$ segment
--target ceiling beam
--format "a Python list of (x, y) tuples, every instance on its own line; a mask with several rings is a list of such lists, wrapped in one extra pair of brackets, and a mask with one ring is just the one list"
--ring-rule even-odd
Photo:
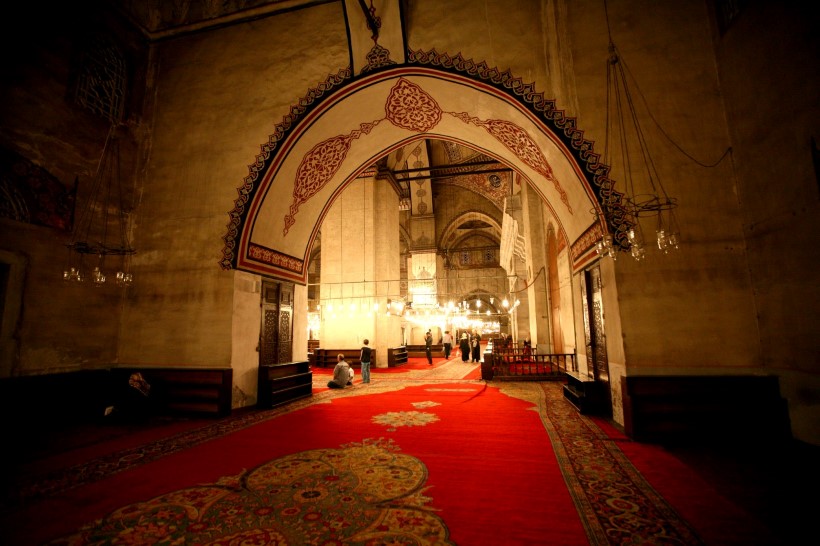
[[(395, 174), (401, 174), (417, 172), (443, 170), (458, 169), (468, 167), (503, 164), (501, 162), (492, 160), (493, 161), (483, 161), (436, 166), (432, 166), (420, 168), (397, 170), (391, 171)], [(512, 170), (508, 168), (507, 170)]]

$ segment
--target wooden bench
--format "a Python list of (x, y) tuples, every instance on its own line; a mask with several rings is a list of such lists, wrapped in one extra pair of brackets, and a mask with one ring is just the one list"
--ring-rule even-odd
[[(356, 349), (316, 349), (314, 352), (315, 366), (326, 368), (334, 368), (338, 361), (337, 354), (344, 354), (346, 360), (351, 367), (361, 367), (361, 348)], [(376, 368), (376, 349), (371, 349), (371, 368)]]
[(566, 382), (563, 387), (564, 398), (568, 401), (582, 414), (611, 414), (611, 408), (609, 405), (609, 399), (604, 391), (605, 384), (594, 380), (594, 378), (576, 371), (566, 370), (564, 372)]
[(388, 367), (399, 367), (407, 363), (408, 355), (406, 347), (402, 346), (394, 348), (388, 348), (387, 352), (388, 354), (387, 359)]
[(312, 395), (312, 374), (309, 361), (298, 361), (300, 362), (279, 363), (259, 366), (258, 390), (257, 405), (262, 408), (269, 408), (281, 405), (294, 400)]
[(787, 401), (780, 395), (778, 377), (774, 376), (627, 376), (620, 378), (624, 412), (624, 431), (630, 437), (638, 441), (681, 442), (697, 440), (740, 442), (759, 442), (787, 440), (791, 435)]
[(0, 410), (10, 428), (19, 428), (24, 434), (29, 427), (56, 426), (97, 421), (103, 417), (105, 408), (113, 404), (115, 398), (114, 385), (109, 368), (102, 368), (59, 373), (11, 377), (0, 379)]
[[(426, 357), (426, 346), (423, 344), (419, 345), (407, 345), (406, 350), (409, 357)], [(439, 356), (443, 354), (444, 349), (443, 344), (431, 344), (431, 354), (435, 356)]]
[(112, 369), (112, 374), (116, 377), (117, 385), (127, 385), (128, 377), (135, 372), (139, 372), (151, 386), (151, 396), (154, 409), (159, 413), (214, 416), (223, 417), (231, 414), (232, 400), (232, 369), (217, 367), (130, 367)]
[(106, 408), (120, 406), (128, 389), (128, 379), (132, 372), (140, 372), (151, 386), (151, 405), (156, 412), (162, 414), (193, 414), (211, 416), (225, 416), (231, 413), (232, 397), (232, 368), (146, 367), (124, 368), (101, 368), (59, 373), (3, 378), (0, 382), (0, 410), (5, 415), (20, 416), (12, 421), (22, 429), (40, 426), (52, 427), (84, 423), (100, 422), (105, 416)]

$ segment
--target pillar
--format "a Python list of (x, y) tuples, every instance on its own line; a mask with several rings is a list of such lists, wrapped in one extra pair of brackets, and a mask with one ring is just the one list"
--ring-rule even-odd
[(369, 346), (376, 351), (376, 367), (387, 367), (387, 349), (401, 344), (401, 318), (387, 307), (388, 301), (397, 300), (400, 294), (399, 245), (399, 201), (397, 193), (389, 183), (369, 177), (358, 179), (351, 183), (332, 205), (323, 222), (321, 232), (321, 261), (322, 265), (320, 289), (321, 315), (321, 347), (329, 349), (348, 349), (361, 347), (365, 338), (370, 341)]
[(528, 283), (527, 296), (529, 320), (530, 338), (534, 347), (538, 344), (549, 347), (552, 353), (550, 330), (549, 325), (550, 310), (548, 286), (548, 271), (545, 243), (547, 230), (543, 212), (544, 206), (539, 195), (535, 193), (529, 184), (524, 183), (520, 192), (522, 209), (522, 233), (526, 240), (527, 271), (531, 274)]

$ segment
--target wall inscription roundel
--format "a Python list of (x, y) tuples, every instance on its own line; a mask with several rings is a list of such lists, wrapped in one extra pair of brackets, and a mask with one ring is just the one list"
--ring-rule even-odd
[(493, 174), (494, 175), (490, 175), (489, 180), (491, 186), (495, 188), (497, 188), (501, 187), (502, 183), (502, 182), (501, 178), (497, 175)]

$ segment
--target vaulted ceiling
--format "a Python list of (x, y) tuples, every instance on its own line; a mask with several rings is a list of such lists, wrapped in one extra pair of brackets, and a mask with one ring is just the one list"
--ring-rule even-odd
[(192, 0), (107, 0), (123, 13), (151, 39), (160, 39), (179, 34), (193, 32), (207, 28), (267, 16), (272, 14), (330, 2), (336, 2), (340, 0), (226, 0), (214, 1)]

